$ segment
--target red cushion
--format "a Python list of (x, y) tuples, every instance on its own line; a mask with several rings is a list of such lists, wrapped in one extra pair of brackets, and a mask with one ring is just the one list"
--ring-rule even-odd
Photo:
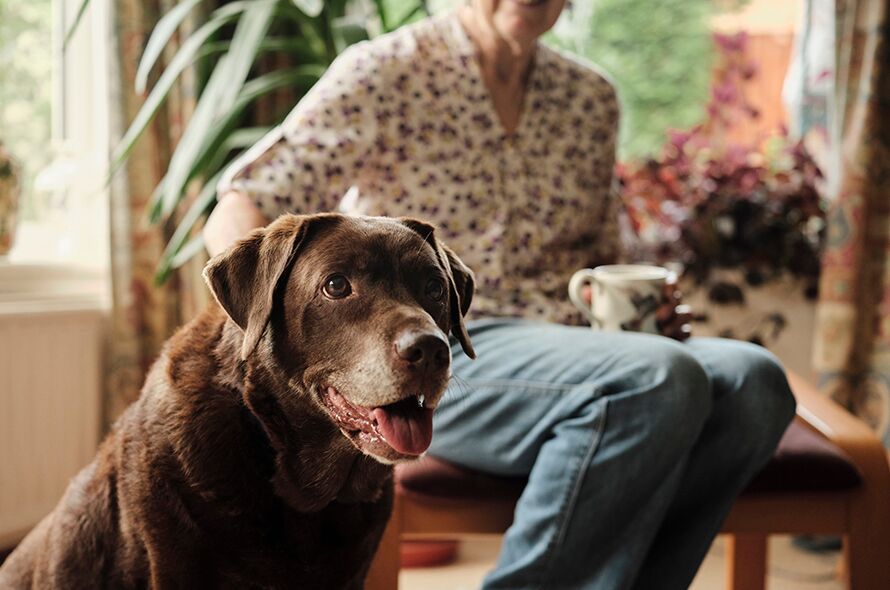
[[(861, 475), (856, 467), (842, 450), (795, 420), (785, 433), (773, 458), (748, 487), (744, 493), (761, 493), (785, 491), (836, 491), (852, 489), (861, 484)], [(396, 472), (399, 492), (428, 500), (516, 501), (526, 484), (526, 478), (498, 477), (462, 467), (428, 456), (416, 462), (397, 465)]]
[(775, 453), (770, 461), (748, 486), (744, 493), (765, 493), (781, 491), (838, 491), (849, 490), (857, 487), (863, 482), (859, 470), (843, 450), (796, 420), (786, 431)]

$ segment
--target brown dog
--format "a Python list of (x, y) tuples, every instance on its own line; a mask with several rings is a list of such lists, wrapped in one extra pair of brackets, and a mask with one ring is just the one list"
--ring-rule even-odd
[(472, 273), (433, 237), (433, 228), (419, 221), (327, 215), (281, 217), (265, 229), (258, 230), (209, 263), (204, 275), (219, 303), (179, 331), (168, 343), (149, 375), (140, 398), (124, 413), (102, 445), (95, 460), (74, 478), (58, 506), (29, 534), (0, 570), (1, 588), (360, 588), (390, 513), (392, 497), (392, 463), (417, 457), (430, 445), (432, 413), (450, 377), (450, 350), (445, 334), (452, 332), (470, 357), (474, 356), (463, 322), (474, 288)]

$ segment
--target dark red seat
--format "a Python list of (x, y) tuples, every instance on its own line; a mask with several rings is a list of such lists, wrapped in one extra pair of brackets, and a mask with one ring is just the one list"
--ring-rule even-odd
[[(795, 420), (785, 433), (772, 460), (750, 484), (744, 494), (803, 491), (815, 492), (848, 490), (860, 486), (862, 479), (859, 471), (845, 452)], [(399, 465), (396, 470), (399, 492), (431, 500), (516, 501), (526, 484), (525, 478), (498, 477), (465, 468), (431, 457), (426, 457), (420, 461)]]

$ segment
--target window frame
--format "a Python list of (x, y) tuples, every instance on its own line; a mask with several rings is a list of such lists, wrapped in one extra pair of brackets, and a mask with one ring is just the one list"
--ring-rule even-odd
[[(83, 305), (83, 296), (87, 294), (95, 307), (106, 307), (109, 278), (109, 188), (106, 179), (110, 170), (111, 130), (113, 112), (110, 61), (113, 45), (111, 4), (104, 0), (91, 0), (66, 47), (62, 41), (76, 19), (82, 0), (52, 0), (52, 72), (51, 147), (56, 154), (50, 166), (59, 165), (75, 170), (64, 192), (66, 206), (54, 215), (45, 215), (35, 220), (19, 220), (14, 245), (7, 258), (0, 261), (0, 300), (10, 304), (14, 299), (30, 305), (51, 295), (57, 304), (69, 299)], [(66, 254), (60, 253), (59, 227), (69, 229), (72, 245)]]

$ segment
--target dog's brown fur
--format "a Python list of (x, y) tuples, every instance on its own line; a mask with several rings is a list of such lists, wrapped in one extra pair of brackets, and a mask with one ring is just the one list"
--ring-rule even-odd
[[(387, 520), (392, 502), (392, 469), (387, 463), (404, 457), (370, 457), (340, 430), (318, 400), (320, 384), (336, 381), (338, 389), (362, 384), (349, 394), (353, 402), (382, 404), (402, 389), (424, 387), (430, 401), (437, 402), (449, 375), (416, 376), (398, 367), (381, 371), (377, 378), (392, 381), (384, 391), (371, 391), (355, 376), (368, 368), (348, 369), (362, 351), (390, 345), (394, 331), (405, 325), (454, 333), (472, 357), (462, 320), (473, 292), (472, 274), (432, 237), (432, 228), (419, 222), (325, 216), (284, 216), (264, 230), (259, 230), (210, 263), (206, 276), (223, 309), (215, 305), (179, 331), (168, 343), (150, 372), (140, 398), (123, 414), (101, 446), (94, 461), (74, 478), (58, 506), (34, 529), (0, 569), (0, 588), (360, 588)], [(319, 273), (330, 264), (345, 266), (360, 274), (362, 297), (348, 302), (329, 302), (319, 295)], [(450, 298), (436, 306), (424, 300), (410, 284), (415, 274), (430, 271), (447, 275)]]

